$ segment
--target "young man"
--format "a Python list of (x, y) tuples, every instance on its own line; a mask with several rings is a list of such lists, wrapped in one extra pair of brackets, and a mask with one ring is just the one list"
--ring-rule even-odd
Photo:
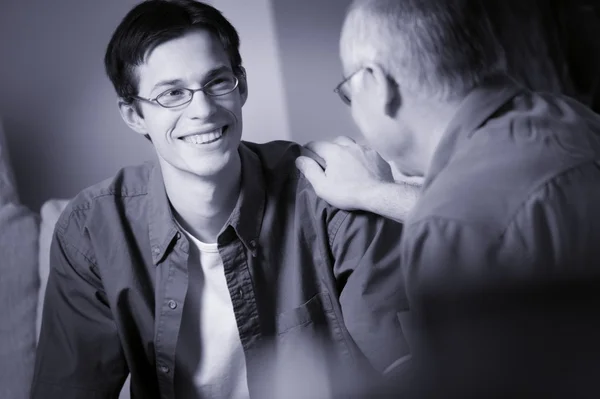
[[(341, 57), (347, 78), (337, 87), (341, 97), (351, 108), (354, 119), (373, 148), (391, 160), (407, 175), (424, 176), (424, 183), (419, 199), (406, 220), (401, 243), (408, 298), (415, 301), (422, 293), (459, 287), (458, 283), (475, 286), (502, 281), (543, 279), (550, 277), (595, 273), (600, 262), (600, 218), (598, 214), (600, 199), (600, 117), (584, 105), (568, 97), (531, 92), (507, 76), (505, 52), (493, 31), (489, 15), (481, 2), (473, 0), (451, 0), (444, 2), (433, 0), (358, 0), (353, 3), (346, 18), (341, 37)], [(404, 188), (396, 184), (384, 173), (380, 158), (348, 139), (340, 138), (334, 143), (314, 143), (308, 147), (325, 159), (325, 170), (308, 158), (299, 158), (298, 165), (323, 199), (341, 208), (366, 210), (397, 219), (402, 216), (396, 205), (403, 196)]]
[(32, 398), (115, 398), (129, 371), (133, 398), (219, 398), (322, 397), (326, 394), (343, 394), (348, 375), (378, 378), (398, 374), (406, 365), (408, 351), (398, 319), (407, 310), (396, 242), (403, 226), (369, 213), (349, 213), (332, 207), (319, 198), (293, 165), (302, 148), (291, 142), (276, 142), (260, 145), (242, 141), (242, 108), (249, 93), (235, 29), (215, 8), (196, 1), (151, 1), (140, 3), (127, 14), (112, 36), (105, 57), (106, 70), (118, 94), (121, 116), (134, 131), (151, 139), (159, 161), (122, 169), (114, 178), (84, 190), (73, 200), (58, 221), (51, 249), (51, 263), (32, 392)]

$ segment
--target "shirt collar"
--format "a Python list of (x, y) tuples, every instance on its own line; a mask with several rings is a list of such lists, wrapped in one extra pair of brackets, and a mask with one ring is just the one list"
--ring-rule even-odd
[(226, 236), (228, 227), (232, 228), (243, 243), (252, 254), (256, 257), (257, 243), (263, 219), (265, 204), (265, 184), (261, 162), (257, 154), (252, 151), (244, 142), (241, 142), (238, 150), (241, 158), (242, 176), (240, 195), (233, 211), (219, 236), (219, 243), (223, 240), (227, 240)]
[(500, 75), (487, 80), (481, 85), (472, 90), (461, 103), (456, 113), (450, 122), (435, 152), (422, 189), (426, 189), (446, 165), (456, 150), (459, 143), (463, 140), (467, 139), (503, 106), (520, 92), (525, 89), (507, 75)]
[[(260, 161), (257, 155), (248, 148), (246, 144), (241, 142), (238, 150), (241, 160), (242, 177), (240, 194), (235, 207), (219, 236), (218, 242), (227, 241), (228, 227), (232, 228), (239, 238), (252, 254), (256, 255), (258, 237), (261, 228), (265, 204), (265, 184)], [(149, 237), (154, 264), (158, 264), (164, 257), (173, 239), (179, 233), (166, 192), (160, 165), (156, 162), (151, 172), (149, 190), (151, 202), (149, 220)]]

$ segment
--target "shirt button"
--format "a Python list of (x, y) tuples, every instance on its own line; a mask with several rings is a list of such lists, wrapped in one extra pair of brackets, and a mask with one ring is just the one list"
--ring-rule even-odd
[(181, 238), (181, 233), (179, 232), (176, 233), (176, 238), (179, 239)]
[(158, 247), (154, 247), (153, 246), (152, 251), (154, 255), (158, 255), (160, 253), (160, 249)]
[(170, 309), (176, 309), (177, 307), (177, 305), (176, 301), (172, 300), (169, 300), (168, 305)]
[(162, 365), (164, 366), (160, 366), (160, 371), (165, 374), (168, 374), (170, 372), (170, 368), (168, 366)]
[(255, 248), (256, 246), (256, 242), (255, 240), (251, 240), (250, 243), (249, 242), (251, 248)]

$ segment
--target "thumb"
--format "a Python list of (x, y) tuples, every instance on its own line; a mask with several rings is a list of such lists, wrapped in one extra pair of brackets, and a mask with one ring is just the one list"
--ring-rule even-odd
[(318, 163), (314, 160), (308, 157), (304, 156), (299, 156), (295, 161), (296, 166), (300, 171), (312, 185), (315, 191), (317, 186), (320, 186), (323, 181), (325, 177), (324, 171)]

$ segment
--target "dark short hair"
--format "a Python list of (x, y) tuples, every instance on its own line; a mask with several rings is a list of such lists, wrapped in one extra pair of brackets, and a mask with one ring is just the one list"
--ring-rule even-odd
[(427, 95), (433, 94), (442, 96), (446, 98), (463, 95), (491, 75), (504, 72), (506, 65), (505, 54), (495, 35), (482, 2), (488, 0), (355, 0), (349, 10), (344, 31), (355, 40), (344, 40), (343, 44), (346, 54), (354, 54), (358, 57), (369, 57), (368, 61), (381, 63), (403, 80), (403, 84)]
[(240, 40), (237, 31), (219, 10), (207, 4), (192, 0), (146, 0), (133, 8), (123, 19), (114, 32), (107, 48), (104, 61), (106, 72), (114, 87), (119, 97), (128, 102), (133, 101), (132, 96), (137, 94), (137, 78), (135, 74), (135, 67), (143, 63), (148, 53), (161, 44), (179, 37), (192, 30), (196, 29), (207, 30), (216, 36), (222, 44), (230, 60), (234, 74), (243, 74), (242, 61), (239, 50)]

